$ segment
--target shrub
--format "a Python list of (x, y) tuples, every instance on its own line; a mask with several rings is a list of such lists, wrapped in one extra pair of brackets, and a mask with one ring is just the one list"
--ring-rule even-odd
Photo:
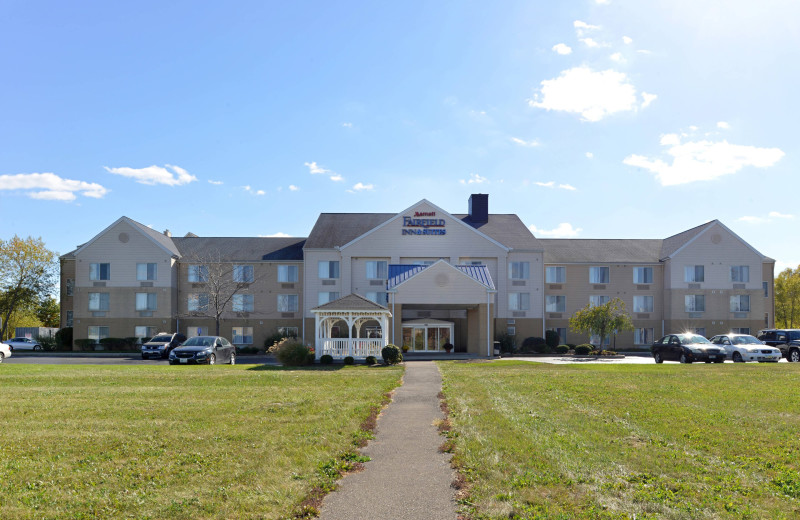
[(600, 351), (596, 351), (592, 352), (593, 355), (602, 356), (613, 356), (617, 355), (617, 352), (610, 350), (598, 350)]
[(366, 365), (373, 365), (377, 364), (377, 360), (375, 356), (367, 356), (365, 362)]
[(328, 365), (333, 363), (333, 358), (330, 354), (325, 354), (320, 357), (320, 362), (321, 364)]
[(532, 346), (534, 352), (538, 354), (546, 354), (551, 352), (551, 349), (549, 345), (545, 343), (537, 343)]
[(56, 332), (55, 336), (57, 343), (57, 349), (69, 350), (72, 348), (73, 338), (73, 327), (65, 327)]
[(561, 354), (566, 354), (570, 349), (569, 345), (564, 344), (563, 344), (556, 346), (556, 350), (555, 348), (556, 353)]
[(540, 337), (529, 337), (524, 340), (522, 344), (521, 351), (526, 352), (535, 352), (536, 350), (534, 347), (537, 345), (546, 345), (545, 339)]
[(73, 341), (80, 351), (93, 351), (96, 343), (94, 339), (77, 339)]
[(346, 356), (343, 361), (345, 365), (353, 365), (355, 364), (355, 360), (354, 357), (350, 356)]
[(559, 345), (560, 339), (558, 332), (551, 330), (547, 330), (545, 333), (545, 340), (546, 344), (551, 348), (549, 349), (555, 349)]
[(401, 353), (399, 348), (395, 345), (390, 344), (382, 349), (381, 353), (384, 363), (392, 365), (401, 362), (403, 359), (402, 353)]
[(285, 338), (269, 348), (268, 352), (274, 354), (280, 363), (287, 366), (303, 366), (309, 364), (310, 351), (309, 348), (294, 339)]
[(580, 344), (575, 347), (575, 354), (578, 355), (587, 355), (593, 351), (594, 349), (593, 345), (589, 344)]
[(507, 332), (501, 332), (496, 336), (496, 340), (499, 344), (499, 348), (500, 352), (513, 352), (514, 348), (514, 337), (509, 335)]
[(446, 343), (443, 345), (443, 349), (448, 353), (452, 351), (454, 347), (451, 343)]
[(105, 351), (114, 351), (118, 352), (135, 350), (135, 346), (136, 338), (116, 338), (111, 337), (107, 338), (102, 338), (99, 342)]
[(284, 339), (285, 339), (283, 335), (277, 332), (275, 332), (266, 338), (264, 342), (264, 347), (268, 350), (279, 343)]

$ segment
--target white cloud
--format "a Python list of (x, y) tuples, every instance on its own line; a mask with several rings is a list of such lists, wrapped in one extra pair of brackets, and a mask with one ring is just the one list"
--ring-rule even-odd
[(592, 38), (586, 37), (588, 38), (580, 38), (579, 41), (580, 41), (590, 48), (594, 48), (607, 47), (609, 46), (609, 44), (597, 41)]
[(623, 40), (624, 44), (629, 45), (634, 41), (629, 37), (627, 36), (623, 36)]
[(311, 174), (326, 174), (331, 173), (331, 171), (318, 166), (316, 162), (305, 162), (304, 165), (308, 167)]
[(671, 186), (706, 180), (714, 180), (725, 175), (733, 174), (746, 167), (766, 168), (774, 165), (786, 154), (778, 148), (758, 148), (753, 146), (735, 145), (726, 141), (714, 142), (706, 140), (682, 143), (676, 134), (667, 134), (661, 137), (661, 145), (670, 147), (664, 152), (673, 159), (671, 164), (659, 158), (649, 158), (634, 154), (623, 159), (624, 164), (645, 169), (654, 174), (662, 186)]
[(610, 4), (610, 0), (596, 0), (596, 3), (602, 5), (608, 5)]
[(563, 43), (560, 43), (552, 47), (552, 50), (561, 55), (568, 55), (572, 53), (572, 48), (567, 45)]
[(292, 191), (299, 191), (299, 187), (298, 187), (294, 185), (289, 185), (289, 190)]
[(258, 190), (254, 193), (256, 193), (256, 195), (265, 195), (266, 192), (263, 190)]
[(772, 218), (789, 219), (794, 219), (795, 217), (794, 215), (788, 214), (782, 214), (776, 211), (772, 211), (767, 215)]
[(730, 127), (729, 123), (722, 121), (721, 121), (717, 123), (717, 128), (722, 129), (729, 129)]
[(644, 49), (640, 49), (636, 51), (638, 53), (648, 55), (652, 54), (652, 51), (646, 50)]
[(213, 185), (220, 185), (224, 184), (223, 181), (220, 181), (208, 180), (209, 183)]
[(795, 218), (794, 215), (788, 214), (783, 214), (776, 211), (770, 211), (766, 217), (760, 216), (743, 216), (737, 219), (739, 221), (752, 224), (762, 224), (769, 223), (776, 219), (790, 220)]
[(268, 235), (259, 235), (259, 237), (276, 238), (287, 238), (292, 236), (282, 232), (272, 234)]
[(536, 185), (543, 187), (553, 187), (555, 186), (555, 182), (554, 181), (551, 181), (547, 182), (535, 182)]
[(190, 174), (184, 169), (178, 166), (168, 165), (161, 167), (153, 165), (153, 166), (142, 168), (138, 168), (123, 167), (115, 168), (103, 167), (110, 173), (134, 179), (139, 183), (147, 185), (160, 185), (177, 186), (184, 185), (197, 180), (195, 176)]
[(578, 189), (568, 184), (560, 184), (559, 183), (558, 188), (563, 189), (569, 191), (575, 191)]
[(267, 193), (263, 190), (254, 190), (251, 186), (247, 185), (246, 186), (242, 186), (242, 189), (247, 192), (252, 194), (261, 196), (266, 194)]
[(594, 154), (591, 152), (586, 152), (585, 155), (587, 158), (592, 159), (594, 158)]
[(462, 180), (458, 181), (462, 184), (480, 184), (488, 182), (488, 179), (477, 174), (472, 173), (474, 174), (470, 174), (470, 179), (466, 180)]
[(576, 188), (568, 184), (560, 184), (556, 185), (554, 181), (550, 181), (548, 182), (535, 182), (535, 184), (542, 187), (553, 188), (557, 188), (575, 192)]
[(356, 184), (351, 188), (355, 191), (371, 191), (375, 188), (373, 184), (364, 184), (360, 182)]
[(621, 64), (623, 64), (627, 62), (626, 60), (621, 53), (617, 52), (618, 53), (613, 53), (610, 57), (611, 60)]
[(645, 108), (651, 104), (658, 96), (654, 94), (650, 94), (645, 92), (642, 92), (642, 97), (643, 101), (641, 107), (641, 108)]
[(514, 137), (510, 137), (511, 141), (518, 145), (525, 147), (536, 147), (540, 146), (540, 143), (536, 140), (526, 141), (522, 139)]
[(584, 31), (600, 29), (600, 26), (592, 25), (579, 20), (574, 20), (573, 25), (579, 35), (583, 35)]
[(353, 126), (353, 124), (349, 122), (344, 122), (346, 123), (342, 123), (342, 126), (346, 128), (352, 128)]
[(737, 221), (755, 224), (765, 223), (769, 222), (769, 219), (763, 217), (751, 216), (742, 216), (737, 219)]
[(337, 182), (343, 181), (345, 179), (339, 174), (334, 174), (330, 176), (330, 180)]
[(534, 225), (529, 226), (530, 231), (535, 235), (543, 237), (558, 238), (573, 238), (579, 235), (583, 228), (574, 228), (570, 223), (560, 223), (557, 227), (551, 230), (545, 230), (536, 228)]
[(100, 184), (61, 178), (53, 173), (32, 173), (30, 174), (0, 175), (0, 190), (17, 190), (26, 191), (29, 197), (40, 200), (50, 200), (71, 201), (76, 199), (76, 193), (91, 198), (102, 198), (110, 191)]
[(580, 114), (583, 120), (593, 122), (598, 121), (609, 115), (619, 112), (637, 110), (636, 88), (630, 83), (627, 75), (613, 70), (595, 71), (585, 65), (563, 71), (558, 78), (542, 81), (540, 92), (535, 95), (535, 99), (529, 101), (529, 106), (552, 110)]

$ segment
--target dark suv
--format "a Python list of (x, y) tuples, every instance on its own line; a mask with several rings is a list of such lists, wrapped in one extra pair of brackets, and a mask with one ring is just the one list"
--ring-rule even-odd
[(766, 329), (758, 332), (757, 338), (766, 344), (778, 348), (782, 354), (789, 362), (800, 362), (800, 329)]
[(161, 332), (142, 345), (141, 350), (142, 359), (146, 359), (155, 357), (160, 358), (167, 358), (170, 352), (175, 348), (181, 345), (186, 339), (185, 335), (178, 333)]

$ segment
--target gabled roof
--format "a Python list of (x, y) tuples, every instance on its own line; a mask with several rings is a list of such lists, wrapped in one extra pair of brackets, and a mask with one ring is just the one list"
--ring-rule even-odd
[(353, 293), (311, 309), (312, 312), (317, 311), (347, 311), (370, 312), (388, 313), (389, 309), (358, 294)]
[(152, 240), (155, 244), (163, 249), (171, 255), (180, 257), (180, 253), (170, 237), (166, 235), (127, 217), (123, 216), (107, 227), (87, 242), (81, 245), (74, 251), (69, 254), (74, 255), (95, 242), (98, 238), (106, 233), (112, 228), (118, 224), (124, 222), (130, 225)]
[(203, 258), (209, 255), (219, 256), (224, 260), (243, 262), (274, 261), (302, 261), (304, 238), (292, 237), (194, 237), (172, 238), (182, 256)]
[(660, 253), (660, 258), (665, 259), (687, 244), (714, 224), (719, 222), (718, 220), (714, 220), (669, 237), (663, 240), (662, 249)]
[(538, 251), (544, 250), (542, 244), (516, 214), (490, 214), (487, 222), (474, 223), (469, 215), (459, 214), (453, 214), (453, 217), (460, 219), (463, 222), (497, 241), (505, 246), (515, 250)]
[(431, 265), (419, 265), (397, 264), (389, 265), (389, 277), (387, 283), (387, 289), (390, 290), (423, 272), (427, 269), (438, 265), (443, 264), (458, 271), (482, 285), (488, 289), (495, 290), (495, 286), (488, 269), (487, 265), (452, 265), (442, 259)]
[(558, 263), (659, 263), (663, 240), (658, 239), (539, 239), (545, 250), (544, 257), (545, 263), (553, 264)]

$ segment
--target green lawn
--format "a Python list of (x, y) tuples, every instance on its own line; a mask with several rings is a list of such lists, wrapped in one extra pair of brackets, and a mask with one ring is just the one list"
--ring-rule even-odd
[(440, 362), (444, 379), (444, 392), (450, 408), (455, 461), (469, 484), (461, 508), (472, 518), (550, 518), (554, 519), (597, 518), (799, 518), (800, 508), (800, 366), (787, 364), (663, 365), (604, 365), (562, 366), (506, 361), (491, 363)]
[(367, 368), (363, 366), (324, 370), (287, 370), (248, 366), (70, 366), (2, 364), (0, 372), (0, 518), (187, 518), (283, 518), (292, 514), (314, 489), (325, 488), (364, 433), (359, 429), (385, 395), (397, 385), (402, 373), (398, 367)]

